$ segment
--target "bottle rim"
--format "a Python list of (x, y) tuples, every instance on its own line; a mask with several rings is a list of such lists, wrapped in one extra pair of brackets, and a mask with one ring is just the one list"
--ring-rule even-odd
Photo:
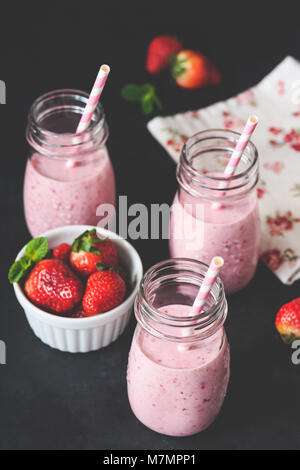
[[(225, 153), (232, 152), (241, 135), (240, 133), (226, 129), (217, 128), (198, 132), (189, 138), (183, 145), (179, 162), (177, 166), (177, 179), (180, 185), (187, 191), (196, 196), (198, 187), (201, 190), (212, 190), (217, 198), (220, 193), (225, 193), (229, 196), (241, 190), (245, 189), (249, 191), (255, 187), (259, 179), (258, 162), (258, 152), (254, 143), (250, 141), (247, 146), (243, 154), (242, 161), (247, 163), (246, 168), (242, 171), (236, 172), (230, 179), (230, 185), (224, 189), (221, 184), (229, 181), (227, 177), (202, 172), (193, 167), (192, 163), (195, 156), (192, 155), (193, 150), (198, 146), (219, 141), (223, 141), (222, 145), (216, 143), (208, 151), (222, 151)], [(207, 148), (200, 149), (196, 155), (197, 156), (201, 154), (207, 152)], [(216, 183), (220, 183), (219, 188)]]
[[(202, 311), (198, 315), (181, 317), (171, 315), (154, 307), (149, 296), (154, 294), (149, 289), (149, 285), (155, 286), (155, 282), (159, 281), (157, 287), (160, 287), (164, 281), (169, 284), (178, 282), (179, 278), (182, 282), (192, 284), (199, 289), (209, 266), (204, 263), (187, 258), (174, 258), (157, 263), (146, 272), (141, 282), (139, 291), (135, 301), (135, 313), (137, 320), (141, 327), (154, 336), (171, 340), (177, 342), (183, 342), (182, 335), (176, 335), (176, 329), (183, 328), (192, 328), (191, 334), (184, 337), (184, 342), (191, 342), (209, 337), (222, 327), (227, 317), (227, 302), (225, 297), (224, 286), (219, 276), (214, 285), (210, 294), (213, 303), (209, 306), (205, 305)], [(166, 327), (174, 328), (174, 334), (167, 334), (159, 330), (159, 327)], [(192, 307), (192, 303), (187, 306)]]
[(67, 110), (72, 113), (82, 115), (84, 109), (89, 97), (88, 93), (75, 89), (58, 89), (46, 93), (38, 97), (31, 106), (28, 115), (28, 122), (26, 132), (26, 136), (28, 143), (40, 153), (55, 158), (58, 149), (64, 149), (65, 153), (79, 152), (91, 151), (91, 146), (99, 145), (103, 145), (107, 139), (108, 135), (108, 130), (103, 107), (99, 101), (94, 112), (93, 117), (87, 129), (76, 134), (68, 132), (58, 132), (52, 131), (43, 126), (41, 122), (47, 115), (63, 113)]

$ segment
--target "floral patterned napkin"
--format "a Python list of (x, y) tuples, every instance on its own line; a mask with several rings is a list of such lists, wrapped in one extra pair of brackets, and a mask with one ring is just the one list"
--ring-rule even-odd
[(262, 226), (261, 258), (283, 283), (290, 284), (300, 278), (300, 63), (291, 57), (288, 57), (256, 86), (224, 102), (218, 103), (201, 110), (190, 111), (170, 117), (156, 117), (148, 123), (148, 129), (176, 162), (178, 162), (181, 147), (188, 137), (199, 131), (211, 128), (224, 128), (241, 131), (249, 115), (256, 114), (260, 121), (252, 140), (257, 146), (260, 158), (260, 182), (257, 190), (259, 201)]

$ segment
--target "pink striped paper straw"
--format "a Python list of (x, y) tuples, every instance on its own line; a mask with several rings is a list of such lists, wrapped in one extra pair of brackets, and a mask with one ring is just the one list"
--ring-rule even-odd
[(224, 260), (219, 256), (217, 256), (212, 258), (210, 265), (207, 271), (198, 293), (191, 310), (189, 316), (194, 316), (201, 312), (202, 309), (206, 302), (210, 292), (218, 276), (220, 271), (224, 264)]
[[(202, 309), (206, 302), (210, 292), (218, 276), (220, 271), (224, 264), (223, 257), (217, 256), (212, 258), (211, 262), (205, 276), (195, 300), (188, 316), (192, 317), (200, 313), (201, 313)], [(188, 344), (179, 344), (178, 350), (182, 351), (190, 349)], [(183, 330), (183, 337), (188, 336), (192, 333), (191, 328), (187, 328)]]
[[(244, 150), (245, 150), (258, 123), (258, 116), (250, 116), (236, 145), (229, 161), (225, 169), (224, 174), (224, 178), (227, 178), (227, 181), (223, 181), (219, 184), (218, 189), (227, 189), (230, 183), (230, 178), (234, 175), (238, 165), (242, 157)], [(220, 202), (216, 202), (211, 206), (215, 209), (219, 209), (222, 207)]]
[(88, 100), (80, 121), (77, 128), (76, 133), (79, 133), (84, 131), (88, 128), (94, 112), (101, 95), (109, 73), (110, 71), (110, 66), (103, 64), (100, 68), (96, 79)]
[(231, 178), (234, 174), (242, 156), (244, 151), (247, 146), (256, 127), (258, 123), (258, 118), (255, 116), (250, 116), (248, 119), (246, 124), (233, 152), (231, 157), (226, 167), (224, 174), (224, 178)]

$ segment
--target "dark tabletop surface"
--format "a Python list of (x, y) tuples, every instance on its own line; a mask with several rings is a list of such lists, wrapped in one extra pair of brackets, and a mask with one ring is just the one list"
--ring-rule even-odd
[[(150, 80), (156, 85), (163, 104), (163, 113), (168, 114), (202, 107), (241, 91), (256, 83), (288, 54), (300, 59), (300, 31), (294, 14), (285, 19), (285, 11), (261, 13), (250, 12), (247, 20), (236, 25), (236, 20), (246, 13), (246, 8), (219, 11), (221, 2), (210, 2), (209, 7), (195, 9), (196, 2), (187, 2), (181, 7), (174, 2), (164, 3), (165, 11), (155, 3), (126, 8), (127, 2), (87, 2), (73, 3), (52, 1), (48, 3), (38, 2), (32, 10), (27, 1), (23, 11), (19, 1), (14, 11), (8, 12), (1, 5), (0, 60), (0, 79), (7, 83), (7, 105), (0, 106), (1, 142), (0, 201), (1, 207), (1, 293), (0, 338), (7, 344), (7, 364), (0, 366), (0, 449), (300, 449), (299, 395), (300, 391), (300, 367), (291, 363), (292, 350), (282, 344), (274, 328), (275, 313), (283, 303), (300, 295), (300, 282), (289, 287), (282, 285), (267, 268), (260, 264), (254, 280), (242, 291), (229, 298), (229, 314), (226, 327), (232, 352), (232, 373), (228, 394), (219, 417), (209, 429), (195, 437), (171, 438), (154, 433), (139, 423), (132, 413), (127, 399), (125, 378), (127, 358), (135, 323), (134, 318), (121, 338), (107, 348), (94, 353), (73, 355), (50, 349), (34, 336), (7, 280), (7, 269), (17, 252), (29, 238), (23, 215), (22, 196), (23, 174), (28, 150), (24, 137), (27, 111), (33, 100), (46, 91), (65, 87), (89, 90), (100, 62), (108, 62), (113, 69), (102, 99), (110, 128), (109, 148), (116, 173), (118, 194), (128, 196), (128, 202), (156, 203), (171, 202), (176, 188), (175, 165), (146, 129), (146, 122), (137, 105), (128, 104), (120, 98), (121, 86), (129, 82), (143, 83)], [(144, 69), (145, 51), (150, 40), (158, 33), (178, 35), (188, 48), (200, 49), (219, 65), (224, 75), (223, 83), (215, 88), (185, 91), (172, 84), (167, 73), (151, 79)], [(145, 269), (168, 256), (168, 242), (146, 240), (133, 243), (140, 253)]]

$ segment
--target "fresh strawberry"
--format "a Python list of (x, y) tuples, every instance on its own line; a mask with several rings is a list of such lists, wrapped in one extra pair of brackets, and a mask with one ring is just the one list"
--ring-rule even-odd
[(124, 299), (126, 291), (126, 286), (124, 280), (117, 271), (113, 269), (98, 271), (92, 274), (88, 279), (85, 293), (83, 299), (82, 304), (87, 316), (106, 312), (120, 305)]
[(116, 267), (118, 264), (118, 256), (116, 246), (107, 238), (101, 239), (97, 237), (96, 229), (85, 232), (76, 239), (73, 244), (70, 259), (71, 266), (81, 274), (87, 276), (97, 271), (97, 263), (110, 267)]
[(288, 344), (292, 343), (296, 339), (300, 339), (300, 298), (298, 298), (282, 306), (278, 313), (277, 313), (275, 325), (277, 330), (280, 334), (284, 342)]
[(169, 63), (169, 59), (171, 55), (178, 52), (182, 48), (182, 44), (175, 38), (167, 36), (156, 36), (151, 42), (148, 49), (146, 64), (146, 68), (149, 73), (155, 74), (167, 68)]
[(63, 313), (71, 311), (82, 299), (83, 289), (82, 283), (78, 278), (71, 270), (66, 263), (61, 260), (55, 259), (46, 259), (37, 263), (31, 272), (25, 283), (25, 291), (30, 300), (35, 304), (57, 313)]
[(172, 73), (178, 85), (184, 88), (196, 88), (210, 84), (216, 84), (220, 82), (221, 78), (219, 70), (202, 54), (191, 50), (182, 50), (171, 59), (171, 63)]
[(70, 245), (66, 243), (63, 243), (54, 248), (53, 252), (52, 257), (56, 259), (60, 259), (67, 262), (69, 261), (71, 250), (72, 249), (71, 245)]

